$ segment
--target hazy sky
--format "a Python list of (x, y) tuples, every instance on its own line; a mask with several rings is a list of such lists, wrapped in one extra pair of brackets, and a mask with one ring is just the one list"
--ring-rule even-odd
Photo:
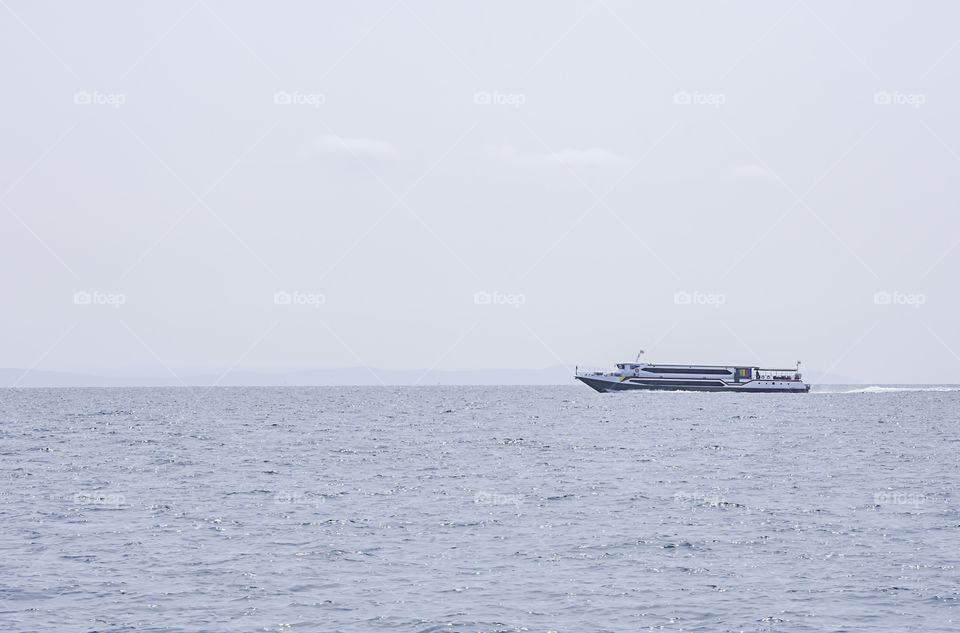
[(173, 370), (370, 365), (385, 368), (515, 368), (570, 364), (606, 366), (646, 350), (648, 361), (804, 365), (871, 381), (960, 382), (957, 275), (960, 264), (960, 88), (960, 11), (955, 3), (805, 2), (360, 2), (33, 2), (4, 0), (0, 10), (0, 128), (0, 225), (3, 290), (1, 367), (97, 371), (135, 366)]

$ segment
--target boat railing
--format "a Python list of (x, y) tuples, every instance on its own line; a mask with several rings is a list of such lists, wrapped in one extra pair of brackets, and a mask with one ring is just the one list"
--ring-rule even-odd
[(575, 375), (582, 376), (597, 376), (614, 375), (615, 372), (606, 371), (590, 369), (580, 369), (578, 365), (575, 369)]

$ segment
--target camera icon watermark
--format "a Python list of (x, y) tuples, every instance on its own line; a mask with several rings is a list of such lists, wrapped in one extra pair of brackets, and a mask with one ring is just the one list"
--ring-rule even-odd
[(918, 109), (927, 102), (925, 94), (919, 93), (904, 93), (897, 91), (876, 91), (873, 96), (873, 101), (875, 105), (904, 105), (911, 106)]
[(873, 298), (874, 304), (879, 305), (903, 305), (912, 306), (917, 309), (926, 303), (926, 295), (917, 293), (904, 293), (897, 291), (879, 291), (874, 293)]
[(673, 302), (677, 305), (700, 305), (713, 306), (716, 310), (722, 305), (726, 303), (726, 295), (719, 293), (708, 293), (696, 291), (677, 290), (673, 295)]
[(506, 293), (499, 291), (478, 291), (474, 293), (473, 301), (475, 305), (502, 305), (511, 306), (517, 309), (526, 303), (526, 298), (524, 294), (514, 293)]
[(311, 306), (317, 309), (326, 303), (326, 295), (318, 293), (310, 293), (299, 291), (286, 291), (282, 290), (274, 293), (273, 300), (275, 305), (288, 306)]
[(118, 308), (126, 303), (126, 295), (118, 293), (107, 293), (99, 291), (78, 291), (73, 294), (73, 301), (75, 305), (88, 306), (86, 305), (102, 306), (100, 305)]
[(479, 91), (473, 94), (473, 103), (476, 105), (482, 105), (509, 106), (518, 109), (526, 103), (526, 95), (518, 93), (502, 93), (498, 91)]
[(680, 91), (673, 94), (673, 101), (675, 105), (680, 105), (684, 106), (691, 105), (704, 105), (718, 108), (726, 103), (726, 96), (721, 93), (705, 93), (697, 91), (690, 92), (688, 91)]
[(297, 91), (290, 92), (288, 91), (279, 91), (274, 93), (273, 98), (274, 105), (304, 105), (318, 108), (326, 103), (326, 95), (319, 93), (304, 93)]
[(126, 96), (122, 93), (106, 93), (98, 91), (84, 91), (76, 91), (73, 96), (73, 103), (76, 105), (104, 105), (113, 107), (118, 109), (126, 103)]

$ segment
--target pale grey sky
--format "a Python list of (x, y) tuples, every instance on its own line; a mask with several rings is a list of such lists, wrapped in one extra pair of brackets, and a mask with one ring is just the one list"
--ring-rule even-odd
[(959, 382), (958, 314), (960, 111), (960, 8), (949, 2), (770, 3), (488, 2), (251, 3), (247, 2), (59, 3), (3, 0), (0, 13), (2, 127), (0, 201), (4, 303), (2, 367), (98, 372), (133, 367), (180, 371), (371, 365), (391, 369), (533, 368), (561, 364), (606, 366), (646, 350), (651, 361), (791, 365), (799, 358), (809, 367), (878, 382)]

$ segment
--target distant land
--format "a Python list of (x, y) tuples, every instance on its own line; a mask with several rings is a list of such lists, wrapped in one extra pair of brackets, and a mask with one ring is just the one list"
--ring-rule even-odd
[[(200, 372), (183, 371), (145, 370), (88, 372), (33, 370), (12, 368), (0, 369), (0, 388), (23, 387), (134, 387), (217, 386), (365, 386), (504, 385), (553, 385), (574, 384), (573, 368), (558, 365), (540, 369), (428, 370), (389, 370), (365, 367), (283, 370), (262, 370), (236, 369), (218, 373), (214, 371)], [(812, 384), (866, 384), (856, 378), (812, 370), (804, 370), (804, 379)]]

